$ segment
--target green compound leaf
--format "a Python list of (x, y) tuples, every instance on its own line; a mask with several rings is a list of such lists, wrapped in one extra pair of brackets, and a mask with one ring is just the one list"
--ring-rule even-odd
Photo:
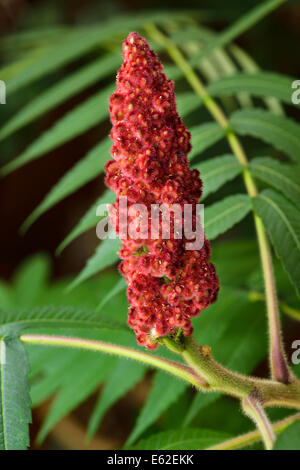
[(262, 219), (276, 252), (297, 290), (300, 294), (300, 212), (295, 206), (274, 190), (268, 189), (258, 195), (254, 200), (254, 206), (258, 214)]

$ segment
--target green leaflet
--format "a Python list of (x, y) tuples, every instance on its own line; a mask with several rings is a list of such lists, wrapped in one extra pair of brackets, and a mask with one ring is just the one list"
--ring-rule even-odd
[(43, 58), (31, 64), (20, 73), (13, 77), (8, 83), (8, 94), (12, 93), (43, 77), (52, 73), (63, 66), (79, 58), (94, 49), (99, 48), (100, 45), (108, 42), (113, 38), (121, 38), (127, 35), (131, 30), (138, 29), (147, 21), (154, 21), (160, 24), (171, 18), (181, 21), (189, 17), (189, 12), (171, 11), (165, 12), (152, 10), (137, 13), (133, 16), (129, 15), (115, 16), (113, 19), (87, 27), (83, 27), (73, 30), (68, 30), (59, 39)]
[(93, 179), (100, 173), (103, 171), (105, 163), (108, 159), (111, 143), (109, 138), (105, 138), (97, 145), (82, 159), (71, 168), (46, 195), (44, 199), (30, 215), (25, 221), (22, 226), (22, 231), (26, 231), (34, 222), (37, 218), (56, 204)]
[(49, 280), (51, 268), (50, 263), (50, 259), (44, 254), (36, 254), (23, 262), (19, 268), (13, 280), (15, 302), (14, 307), (23, 308), (31, 308), (37, 305), (41, 296), (45, 290), (47, 283)]
[(114, 239), (107, 238), (102, 241), (96, 250), (95, 254), (88, 260), (86, 265), (80, 273), (69, 286), (69, 291), (85, 280), (101, 271), (103, 269), (115, 263), (119, 258), (118, 252), (121, 247), (121, 243), (118, 238)]
[(140, 440), (132, 449), (139, 450), (202, 450), (219, 443), (231, 437), (230, 434), (208, 429), (186, 429), (182, 430), (170, 430), (153, 435), (145, 439)]
[(168, 407), (177, 400), (188, 384), (181, 382), (159, 371), (155, 374), (154, 381), (150, 394), (144, 407), (139, 415), (134, 428), (129, 437), (126, 445), (130, 445), (152, 424), (153, 424)]
[(96, 215), (97, 208), (100, 204), (104, 204), (106, 203), (110, 204), (114, 202), (115, 198), (115, 194), (108, 188), (96, 201), (88, 210), (80, 220), (79, 222), (66, 238), (62, 242), (57, 249), (57, 253), (60, 254), (65, 248), (69, 244), (77, 237), (88, 230), (96, 226), (97, 223), (100, 219), (100, 217)]
[(250, 163), (250, 170), (253, 176), (261, 180), (265, 183), (280, 191), (293, 202), (298, 206), (300, 199), (300, 166), (283, 164), (269, 157), (254, 158)]
[(1, 396), (0, 405), (0, 450), (25, 450), (29, 444), (29, 424), (31, 421), (31, 412), (30, 405), (29, 388), (27, 376), (29, 372), (29, 367), (25, 350), (19, 339), (15, 337), (1, 338), (0, 343), (0, 392)]
[(102, 298), (100, 303), (96, 310), (98, 311), (102, 309), (103, 307), (109, 300), (120, 292), (124, 290), (127, 286), (125, 279), (122, 276), (120, 279), (111, 290), (108, 291), (106, 295)]
[(202, 124), (191, 129), (190, 129), (192, 136), (192, 149), (188, 156), (189, 160), (191, 160), (206, 149), (214, 144), (220, 140), (224, 135), (224, 130), (216, 123), (210, 122), (208, 123)]
[[(237, 62), (244, 71), (248, 73), (256, 73), (260, 71), (260, 68), (250, 55), (244, 50), (239, 47), (235, 44), (232, 44), (228, 47), (231, 53)], [(278, 99), (271, 97), (273, 98), (264, 98), (263, 100), (270, 111), (271, 111), (275, 114), (284, 116), (285, 114), (283, 107)]]
[(195, 96), (193, 92), (183, 92), (185, 93), (181, 93), (176, 96), (176, 102), (178, 114), (181, 116), (185, 116), (199, 108), (202, 104), (200, 100), (199, 99), (195, 99)]
[(299, 294), (300, 290), (300, 212), (295, 206), (274, 190), (268, 189), (260, 193), (254, 200), (254, 207), (258, 214), (261, 218), (274, 246), (277, 255), (281, 260), (283, 265), (289, 274), (291, 280), (295, 286)]
[(230, 122), (234, 130), (239, 134), (244, 135), (249, 135), (261, 139), (285, 153), (295, 162), (300, 162), (300, 125), (291, 119), (281, 116), (276, 115), (270, 112), (259, 109), (253, 110), (244, 110), (235, 112), (231, 115)]
[(0, 131), (0, 140), (5, 138), (31, 122), (48, 111), (54, 108), (82, 90), (95, 83), (102, 78), (114, 72), (120, 64), (120, 55), (109, 54), (98, 59), (68, 76), (54, 85), (43, 93), (39, 95), (32, 101), (18, 112), (4, 125)]
[(225, 232), (245, 217), (251, 209), (251, 201), (248, 195), (237, 194), (232, 196), (227, 197), (221, 201), (215, 203), (204, 209), (204, 229), (207, 239), (213, 239)]
[(46, 418), (43, 423), (38, 435), (38, 441), (41, 442), (59, 420), (65, 416), (73, 409), (77, 406), (95, 390), (95, 388), (109, 376), (116, 362), (116, 358), (104, 355), (96, 355), (90, 352), (85, 352), (65, 370), (63, 380), (63, 387), (56, 397)]
[[(62, 386), (67, 372), (71, 366), (74, 376), (77, 376), (81, 371), (81, 358), (87, 353), (84, 351), (69, 350), (64, 348), (53, 348), (45, 346), (31, 345), (29, 351), (37, 349), (39, 357), (39, 362), (35, 365), (30, 359), (30, 364), (31, 370), (34, 366), (37, 368), (37, 372), (31, 376), (31, 385), (30, 394), (33, 407), (36, 407), (55, 394)], [(77, 370), (74, 370), (74, 364), (76, 364)]]
[(227, 182), (235, 178), (242, 170), (241, 166), (234, 155), (229, 154), (210, 159), (196, 164), (194, 167), (199, 169), (201, 177), (203, 181), (203, 192), (202, 196), (201, 201), (211, 193), (215, 192)]
[(119, 399), (124, 395), (138, 382), (142, 379), (146, 369), (144, 365), (134, 362), (128, 361), (125, 359), (118, 359), (116, 366), (106, 383), (93, 410), (88, 426), (87, 436), (90, 440), (94, 435), (106, 411)]
[(76, 59), (94, 47), (99, 43), (99, 32), (98, 28), (93, 27), (88, 29), (83, 27), (82, 30), (78, 30), (67, 32), (59, 42), (55, 42), (53, 47), (50, 47), (47, 54), (34, 62), (30, 67), (26, 68), (20, 73), (17, 74), (8, 81), (7, 86), (7, 91), (8, 95), (26, 86), (36, 80), (47, 74), (49, 74), (69, 62)]
[(34, 141), (24, 152), (11, 162), (6, 165), (1, 169), (1, 173), (4, 175), (37, 158), (41, 155), (46, 153), (73, 138), (83, 133), (107, 117), (107, 107), (108, 99), (113, 90), (113, 86), (110, 85), (94, 95), (65, 115), (51, 128)]
[(293, 78), (274, 73), (266, 72), (258, 72), (254, 73), (240, 73), (226, 77), (224, 77), (210, 84), (207, 89), (208, 93), (213, 96), (234, 95), (240, 92), (247, 92), (255, 96), (264, 97), (275, 97), (288, 104), (292, 104), (291, 99), (291, 85), (294, 80)]
[(45, 326), (50, 327), (63, 328), (70, 327), (94, 328), (127, 329), (125, 325), (112, 319), (83, 308), (77, 308), (65, 306), (49, 306), (45, 305), (41, 307), (36, 307), (26, 310), (27, 309), (0, 312), (0, 334), (15, 332), (17, 333), (26, 328), (40, 328)]

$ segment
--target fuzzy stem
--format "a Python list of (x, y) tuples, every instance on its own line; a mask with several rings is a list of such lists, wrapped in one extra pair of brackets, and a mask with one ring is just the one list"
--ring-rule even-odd
[[(248, 160), (241, 143), (233, 131), (226, 116), (219, 106), (208, 93), (203, 83), (175, 44), (152, 24), (147, 24), (145, 28), (149, 35), (166, 49), (170, 56), (173, 60), (183, 72), (187, 80), (198, 96), (214, 118), (225, 131), (228, 142), (237, 159), (243, 167), (243, 178), (248, 193), (251, 198), (256, 197), (258, 193), (254, 180), (248, 168)], [(270, 247), (261, 219), (254, 212), (254, 220), (257, 233), (265, 284), (267, 312), (270, 335), (270, 350), (269, 355), (272, 378), (283, 383), (289, 383), (294, 378), (289, 369), (285, 355), (281, 332), (277, 296), (273, 271)]]
[(266, 450), (272, 450), (275, 440), (275, 435), (270, 422), (260, 402), (260, 398), (256, 391), (252, 391), (242, 400), (242, 404), (245, 414), (253, 420), (261, 434)]
[(22, 342), (30, 344), (35, 344), (51, 346), (62, 346), (87, 350), (102, 352), (120, 356), (138, 361), (153, 367), (161, 369), (186, 381), (197, 387), (206, 387), (207, 385), (205, 381), (198, 377), (193, 370), (186, 366), (166, 359), (154, 356), (150, 354), (125, 347), (100, 341), (71, 337), (64, 337), (45, 335), (23, 334), (20, 338)]
[(296, 380), (289, 384), (285, 384), (270, 380), (261, 379), (256, 377), (251, 377), (231, 371), (220, 364), (212, 356), (211, 351), (209, 346), (199, 346), (192, 337), (182, 338), (182, 347), (180, 353), (190, 367), (194, 369), (198, 376), (208, 384), (206, 391), (219, 391), (242, 400), (251, 392), (256, 391), (261, 398), (262, 405), (265, 407), (272, 406), (280, 406), (290, 408), (300, 409), (300, 381)]
[[(241, 435), (210, 447), (205, 450), (233, 450), (245, 447), (257, 442), (261, 440), (261, 436), (260, 431), (256, 430)], [(272, 426), (274, 431), (275, 435), (277, 435), (284, 431), (289, 425), (296, 421), (300, 419), (300, 413), (296, 414), (288, 417), (280, 421), (275, 422)]]
[[(254, 377), (248, 377), (228, 370), (212, 358), (210, 348), (206, 346), (198, 346), (192, 338), (184, 338), (179, 347), (177, 342), (170, 338), (164, 344), (181, 354), (190, 367), (129, 348), (99, 341), (80, 338), (45, 335), (24, 334), (19, 337), (23, 343), (53, 346), (61, 346), (107, 353), (136, 360), (153, 367), (161, 369), (184, 380), (205, 391), (219, 391), (240, 399), (245, 398), (251, 391), (256, 390), (262, 398), (264, 406), (279, 406), (300, 409), (300, 381), (296, 381), (288, 385)], [(175, 343), (170, 346), (170, 342)]]
[(281, 334), (281, 329), (279, 312), (275, 281), (273, 270), (272, 260), (270, 248), (264, 228), (261, 219), (254, 213), (254, 219), (259, 242), (260, 254), (263, 270), (265, 286), (266, 303), (268, 307), (268, 324), (270, 348), (269, 349), (269, 362), (270, 364), (272, 377), (276, 380), (283, 383), (289, 383), (294, 378), (288, 367)]

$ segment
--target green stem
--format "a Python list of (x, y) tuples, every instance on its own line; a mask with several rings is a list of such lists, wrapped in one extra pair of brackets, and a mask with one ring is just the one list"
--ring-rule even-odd
[(232, 371), (226, 368), (219, 363), (212, 357), (209, 346), (199, 346), (192, 337), (183, 338), (182, 348), (180, 353), (190, 367), (194, 369), (198, 376), (208, 384), (206, 391), (218, 391), (232, 396), (241, 400), (245, 399), (245, 397), (255, 390), (261, 398), (263, 407), (274, 406), (278, 406), (290, 408), (300, 409), (300, 381), (296, 380), (289, 384), (285, 384), (275, 381), (246, 376)]
[(20, 337), (22, 342), (30, 344), (35, 344), (51, 346), (61, 346), (106, 353), (116, 355), (141, 362), (150, 366), (161, 369), (186, 381), (197, 387), (206, 387), (207, 385), (205, 381), (201, 380), (193, 370), (186, 366), (172, 361), (129, 348), (105, 342), (72, 337), (64, 337), (45, 335), (37, 335), (25, 334)]
[(205, 391), (220, 391), (243, 400), (251, 391), (256, 390), (262, 398), (262, 406), (279, 406), (300, 409), (300, 381), (296, 381), (288, 385), (254, 377), (249, 377), (230, 371), (213, 359), (208, 346), (198, 346), (192, 338), (184, 338), (180, 345), (170, 338), (164, 344), (170, 347), (169, 341), (173, 343), (172, 349), (182, 355), (185, 360), (190, 367), (126, 347), (100, 341), (80, 338), (46, 335), (23, 334), (19, 337), (23, 343), (50, 346), (60, 346), (107, 353), (139, 361), (152, 367), (158, 368), (188, 382)]
[[(233, 450), (245, 447), (257, 442), (261, 440), (261, 435), (259, 430), (255, 430), (225, 441), (216, 445), (210, 447), (205, 450)], [(300, 419), (300, 413), (296, 414), (288, 417), (280, 421), (273, 423), (273, 430), (276, 436), (277, 435), (284, 431), (289, 425), (296, 421)]]
[(261, 219), (254, 213), (254, 219), (259, 242), (260, 254), (264, 275), (265, 287), (266, 303), (268, 307), (268, 324), (270, 348), (269, 349), (269, 359), (272, 377), (276, 380), (283, 383), (288, 383), (294, 378), (288, 367), (281, 334), (281, 329), (277, 295), (270, 248), (264, 228)]
[(252, 391), (242, 400), (242, 404), (245, 414), (253, 420), (261, 434), (266, 450), (272, 450), (275, 440), (275, 435), (270, 422), (260, 402), (260, 398), (256, 391)]
[[(243, 178), (248, 193), (251, 198), (256, 197), (258, 193), (254, 180), (248, 168), (248, 160), (241, 143), (231, 128), (229, 121), (220, 107), (209, 95), (203, 83), (175, 44), (152, 24), (147, 24), (145, 28), (151, 38), (163, 46), (167, 51), (173, 60), (183, 72), (187, 80), (198, 96), (214, 118), (224, 130), (229, 144), (233, 152), (240, 163), (243, 167)], [(273, 272), (271, 254), (268, 240), (261, 220), (254, 212), (254, 218), (257, 234), (263, 270), (266, 294), (266, 301), (269, 327), (270, 331), (270, 366), (273, 379), (277, 380), (283, 383), (288, 383), (294, 378), (289, 369), (285, 355), (281, 332), (277, 296)]]

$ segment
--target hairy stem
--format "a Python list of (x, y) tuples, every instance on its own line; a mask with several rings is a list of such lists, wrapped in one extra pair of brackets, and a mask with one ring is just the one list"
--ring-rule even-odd
[(25, 334), (20, 337), (22, 342), (30, 344), (35, 344), (51, 346), (62, 346), (112, 354), (141, 362), (155, 368), (159, 368), (188, 382), (197, 387), (207, 387), (206, 382), (200, 378), (198, 376), (193, 370), (186, 366), (172, 361), (126, 347), (100, 341), (71, 337), (64, 337), (45, 335), (37, 335)]
[[(300, 409), (300, 381), (296, 380), (289, 384), (285, 384), (275, 381), (246, 376), (232, 371), (224, 367), (213, 358), (209, 346), (199, 346), (192, 337), (182, 338), (181, 348), (180, 353), (190, 367), (194, 369), (198, 376), (208, 384), (206, 391), (219, 391), (242, 400), (251, 392), (256, 391), (261, 398), (261, 403), (263, 407), (274, 406), (278, 406), (290, 408)], [(177, 349), (174, 346), (173, 350)]]
[(261, 397), (263, 406), (279, 406), (300, 409), (300, 381), (296, 381), (288, 385), (269, 380), (262, 379), (254, 377), (250, 377), (230, 371), (213, 359), (209, 346), (198, 346), (193, 338), (185, 338), (180, 341), (169, 338), (163, 343), (175, 352), (179, 353), (185, 360), (188, 366), (129, 348), (105, 342), (73, 337), (45, 335), (24, 334), (19, 337), (23, 343), (53, 346), (61, 346), (106, 353), (136, 360), (152, 367), (161, 369), (205, 391), (219, 391), (237, 398), (243, 399), (255, 389)]
[[(255, 430), (225, 441), (216, 445), (210, 447), (205, 450), (233, 450), (248, 446), (261, 440), (261, 435), (259, 431)], [(300, 419), (300, 413), (296, 414), (288, 417), (282, 420), (276, 422), (272, 425), (275, 435), (277, 435), (284, 431), (289, 425), (296, 421)]]
[(269, 359), (272, 377), (276, 380), (283, 383), (288, 383), (294, 378), (288, 367), (283, 344), (281, 333), (280, 319), (278, 305), (277, 295), (270, 248), (264, 228), (261, 219), (254, 213), (254, 217), (258, 238), (260, 251), (260, 255), (262, 263), (264, 276), (265, 286), (266, 303), (268, 307), (268, 324), (270, 348), (269, 349)]
[(242, 401), (243, 409), (246, 415), (252, 419), (256, 425), (262, 437), (266, 450), (272, 450), (275, 440), (275, 435), (270, 422), (261, 404), (261, 400), (257, 392), (254, 390), (247, 395)]
[[(248, 193), (250, 197), (255, 197), (258, 193), (254, 180), (248, 168), (248, 160), (241, 143), (233, 131), (228, 120), (220, 106), (209, 95), (204, 85), (189, 63), (175, 44), (152, 24), (147, 24), (145, 28), (149, 35), (166, 49), (170, 56), (173, 60), (183, 72), (187, 80), (198, 96), (214, 118), (225, 131), (228, 142), (234, 154), (243, 168), (243, 178)], [(254, 220), (257, 233), (264, 278), (269, 329), (270, 333), (270, 350), (269, 355), (270, 363), (270, 367), (273, 379), (285, 383), (289, 383), (293, 378), (288, 366), (284, 351), (283, 343), (281, 333), (277, 296), (273, 271), (271, 253), (269, 243), (261, 220), (254, 212)]]

